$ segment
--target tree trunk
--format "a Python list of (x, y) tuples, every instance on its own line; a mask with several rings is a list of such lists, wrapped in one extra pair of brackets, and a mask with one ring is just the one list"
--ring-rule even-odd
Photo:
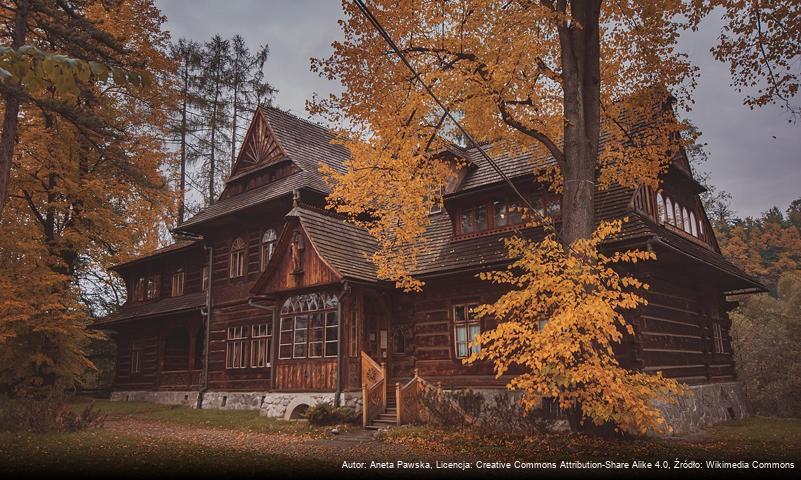
[(564, 148), (562, 216), (562, 242), (568, 246), (578, 239), (591, 237), (594, 227), (594, 199), (600, 125), (600, 49), (599, 36), (600, 0), (589, 1), (575, 0), (571, 2), (571, 15), (581, 24), (561, 25), (559, 30), (564, 98)]
[(216, 83), (215, 90), (215, 96), (211, 122), (211, 135), (209, 177), (209, 185), (208, 189), (209, 193), (209, 205), (214, 203), (215, 190), (214, 186), (216, 171), (216, 157), (215, 159), (216, 147), (217, 119), (218, 111), (218, 104), (220, 93), (219, 81)]
[(236, 160), (236, 136), (237, 126), (238, 104), (239, 82), (240, 84), (239, 76), (239, 72), (235, 73), (233, 88), (233, 110), (231, 140), (231, 160), (229, 170), (229, 174), (233, 172), (234, 164)]
[[(16, 142), (20, 101), (18, 97), (12, 93), (4, 94), (5, 107), (2, 131), (0, 137), (0, 217), (2, 214), (8, 194), (14, 150)], [(27, 23), (30, 5), (28, 0), (18, 0), (12, 35), (11, 48), (16, 50), (24, 45), (27, 32)]]

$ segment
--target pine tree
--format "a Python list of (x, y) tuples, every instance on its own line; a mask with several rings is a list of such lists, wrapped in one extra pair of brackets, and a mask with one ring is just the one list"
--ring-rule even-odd
[(216, 184), (221, 173), (227, 170), (222, 163), (228, 161), (228, 149), (230, 145), (227, 132), (230, 127), (230, 112), (231, 106), (227, 88), (230, 81), (230, 42), (216, 34), (205, 46), (203, 54), (203, 75), (202, 80), (204, 92), (207, 96), (207, 103), (202, 114), (207, 120), (206, 131), (201, 143), (207, 156), (208, 197), (207, 204), (212, 204), (216, 197)]
[(231, 40), (232, 49), (231, 64), (231, 77), (230, 89), (232, 97), (231, 128), (231, 169), (235, 161), (238, 150), (239, 141), (238, 130), (238, 121), (243, 119), (246, 123), (258, 106), (269, 102), (275, 90), (264, 79), (263, 68), (269, 54), (269, 47), (265, 45), (260, 47), (255, 55), (251, 53), (242, 36), (237, 34)]
[(200, 124), (200, 119), (195, 111), (203, 105), (203, 99), (199, 92), (199, 81), (201, 62), (201, 47), (197, 42), (181, 39), (172, 45), (170, 50), (171, 56), (179, 62), (177, 80), (180, 96), (177, 108), (173, 115), (171, 126), (171, 137), (178, 145), (180, 157), (180, 163), (178, 185), (178, 224), (182, 223), (185, 218), (187, 164), (195, 162), (198, 154), (195, 140)]

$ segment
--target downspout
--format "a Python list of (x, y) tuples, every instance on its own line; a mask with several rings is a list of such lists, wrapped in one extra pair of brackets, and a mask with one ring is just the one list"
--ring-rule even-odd
[(251, 296), (248, 300), (248, 305), (255, 308), (270, 311), (272, 315), (272, 321), (271, 330), (273, 334), (271, 340), (270, 350), (271, 354), (270, 363), (269, 380), (270, 390), (273, 390), (274, 383), (274, 374), (275, 366), (274, 357), (276, 353), (276, 342), (277, 336), (281, 333), (278, 330), (278, 320), (276, 316), (276, 311), (275, 306), (262, 305), (256, 302), (256, 300)]
[(343, 320), (342, 315), (342, 300), (344, 296), (350, 292), (350, 286), (348, 282), (344, 280), (342, 290), (337, 299), (337, 339), (338, 345), (336, 387), (336, 391), (334, 401), (334, 406), (339, 407), (341, 403), (342, 388), (343, 388), (342, 382), (343, 346), (341, 330)]
[(208, 274), (208, 284), (206, 290), (206, 299), (205, 312), (201, 311), (205, 318), (204, 335), (204, 357), (202, 377), (204, 382), (198, 392), (196, 408), (201, 409), (203, 401), (204, 394), (208, 389), (208, 374), (209, 354), (210, 328), (212, 313), (212, 283), (213, 247), (204, 244), (204, 250), (208, 252), (208, 264), (207, 268)]

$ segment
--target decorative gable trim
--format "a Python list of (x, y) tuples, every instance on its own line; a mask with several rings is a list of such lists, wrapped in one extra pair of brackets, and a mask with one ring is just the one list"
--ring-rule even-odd
[[(295, 217), (289, 217), (278, 239), (275, 251), (251, 290), (251, 294), (261, 294), (292, 290), (340, 282), (343, 277), (319, 252), (311, 238), (305, 230), (299, 218)], [(282, 275), (284, 279), (278, 279), (279, 287), (275, 289), (275, 275)], [(319, 268), (309, 269), (305, 266), (318, 264)], [(273, 284), (269, 291), (264, 290)]]
[(266, 116), (261, 109), (257, 109), (252, 122), (245, 136), (245, 140), (234, 165), (232, 171), (229, 181), (260, 166), (271, 164), (286, 156), (284, 149), (280, 146)]

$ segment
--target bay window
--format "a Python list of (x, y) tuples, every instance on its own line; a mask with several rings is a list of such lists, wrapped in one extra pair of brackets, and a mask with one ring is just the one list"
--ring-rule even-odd
[(338, 301), (336, 296), (332, 293), (325, 292), (299, 295), (288, 298), (284, 303), (281, 309), (279, 344), (279, 359), (302, 358), (321, 358), (336, 357), (338, 353), (339, 325), (337, 310)]

